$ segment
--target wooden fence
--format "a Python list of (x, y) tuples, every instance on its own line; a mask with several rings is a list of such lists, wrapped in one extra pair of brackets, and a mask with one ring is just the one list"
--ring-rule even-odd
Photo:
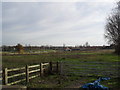
[[(49, 74), (53, 73), (54, 71), (58, 73), (59, 71), (59, 63), (57, 62), (51, 62), (47, 63), (41, 63), (36, 65), (32, 65), (30, 66), (26, 65), (25, 67), (18, 68), (14, 68), (10, 69), (6, 68), (0, 72), (1, 73), (0, 82), (2, 79), (4, 85), (11, 85), (19, 83), (23, 81), (29, 82), (29, 80), (36, 77), (41, 76), (41, 77), (44, 76), (45, 73), (47, 72)], [(10, 81), (10, 79), (15, 80), (15, 81)], [(23, 79), (20, 78), (21, 76), (22, 78)], [(16, 77), (16, 80), (15, 79)]]

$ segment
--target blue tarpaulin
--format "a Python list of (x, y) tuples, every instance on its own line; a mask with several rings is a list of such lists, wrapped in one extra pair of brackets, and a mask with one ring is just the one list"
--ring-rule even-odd
[(111, 79), (108, 77), (102, 78), (104, 77), (100, 77), (100, 78), (92, 83), (88, 83), (82, 86), (81, 88), (85, 88), (89, 90), (95, 89), (102, 90), (109, 90), (108, 87), (104, 87), (104, 86), (100, 84), (100, 81), (107, 80)]

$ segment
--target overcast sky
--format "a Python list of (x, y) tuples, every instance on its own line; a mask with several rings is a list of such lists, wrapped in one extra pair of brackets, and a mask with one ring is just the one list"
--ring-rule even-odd
[(115, 4), (114, 2), (89, 2), (85, 1), (87, 2), (3, 2), (2, 5), (2, 44), (5, 45), (15, 45), (18, 43), (20, 43), (24, 45), (51, 45), (63, 45), (63, 44), (76, 46), (74, 45), (82, 45), (86, 43), (84, 42), (87, 42), (91, 45), (107, 45), (107, 43), (104, 38), (104, 35), (105, 29), (104, 29), (106, 21), (106, 17), (110, 14), (112, 9), (114, 8)]

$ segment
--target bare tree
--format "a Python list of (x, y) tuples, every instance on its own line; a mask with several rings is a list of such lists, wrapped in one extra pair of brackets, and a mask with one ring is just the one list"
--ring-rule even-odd
[(119, 55), (120, 55), (120, 0), (118, 3), (117, 1), (117, 6), (112, 13), (107, 19), (107, 23), (105, 27), (106, 32), (105, 33), (105, 37), (108, 41), (109, 44), (114, 44), (115, 46), (115, 53)]

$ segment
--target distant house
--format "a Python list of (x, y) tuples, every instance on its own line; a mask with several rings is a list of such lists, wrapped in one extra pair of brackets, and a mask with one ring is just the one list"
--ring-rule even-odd
[(72, 49), (71, 49), (67, 47), (66, 49), (65, 47), (65, 51), (72, 51)]

